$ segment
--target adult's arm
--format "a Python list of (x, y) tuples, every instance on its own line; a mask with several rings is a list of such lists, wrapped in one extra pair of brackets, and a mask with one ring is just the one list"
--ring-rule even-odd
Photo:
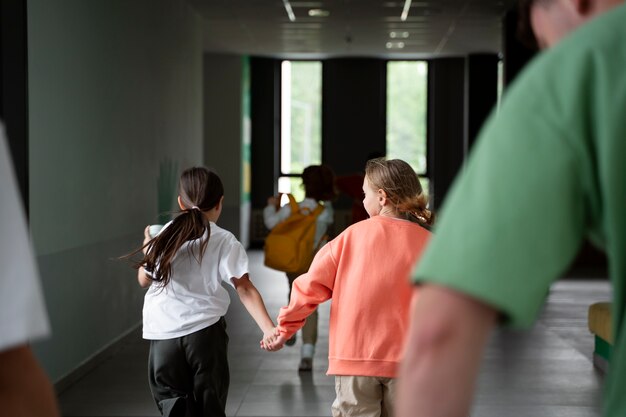
[(30, 349), (26, 344), (0, 352), (0, 404), (2, 404), (2, 415), (17, 417), (59, 417), (59, 413), (52, 385)]
[(403, 360), (400, 371), (396, 413), (396, 417), (463, 417), (469, 415), (475, 381), (479, 368), (485, 343), (496, 321), (497, 313), (494, 309), (462, 293), (436, 285), (423, 285), (411, 312), (411, 323)]

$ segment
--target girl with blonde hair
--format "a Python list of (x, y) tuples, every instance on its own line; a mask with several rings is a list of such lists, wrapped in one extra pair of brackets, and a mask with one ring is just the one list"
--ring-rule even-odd
[(413, 290), (409, 280), (409, 275), (431, 236), (429, 229), (434, 217), (426, 206), (426, 199), (417, 175), (405, 161), (379, 159), (367, 161), (363, 189), (364, 195), (363, 204), (370, 218), (352, 225), (318, 252), (309, 270), (294, 281), (289, 306), (281, 308), (276, 331), (262, 341), (262, 347), (268, 350), (278, 350), (304, 324), (307, 317), (320, 303), (332, 298), (329, 329), (329, 363), (328, 374), (336, 376), (336, 399), (332, 406), (333, 416), (362, 415), (393, 415), (397, 369), (402, 357), (404, 339), (408, 329), (408, 316)]

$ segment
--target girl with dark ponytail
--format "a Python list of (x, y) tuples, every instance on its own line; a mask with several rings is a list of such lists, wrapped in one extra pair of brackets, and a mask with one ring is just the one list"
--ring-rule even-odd
[(149, 233), (149, 226), (145, 228), (143, 246), (134, 253), (143, 252), (144, 256), (135, 266), (138, 270), (138, 282), (143, 287), (149, 287), (144, 299), (143, 316), (143, 338), (150, 340), (149, 371), (150, 387), (157, 406), (164, 416), (224, 416), (229, 383), (226, 324), (224, 320), (230, 301), (228, 293), (221, 285), (223, 281), (235, 288), (242, 302), (266, 336), (273, 330), (273, 323), (268, 314), (260, 294), (250, 280), (247, 254), (239, 241), (229, 232), (215, 225), (222, 211), (224, 188), (218, 175), (206, 168), (194, 167), (184, 171), (180, 177), (178, 203), (182, 211), (153, 238)]

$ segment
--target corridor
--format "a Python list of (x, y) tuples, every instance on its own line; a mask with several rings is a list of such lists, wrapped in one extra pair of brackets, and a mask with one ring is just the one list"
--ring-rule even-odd
[[(554, 284), (541, 317), (533, 329), (526, 332), (499, 330), (492, 336), (483, 364), (472, 417), (600, 417), (600, 402), (603, 377), (592, 366), (593, 339), (587, 328), (587, 308), (590, 303), (611, 299), (608, 281), (564, 280)], [(329, 302), (320, 307), (320, 336), (312, 373), (297, 373), (300, 342), (275, 353), (264, 352), (257, 346), (262, 334), (231, 290), (231, 305), (227, 318), (230, 339), (229, 352), (231, 383), (227, 407), (227, 416), (331, 416), (330, 406), (334, 398), (334, 378), (325, 375), (327, 364)], [(142, 339), (139, 328), (122, 340), (114, 353), (58, 396), (63, 417), (147, 417), (160, 415), (150, 396), (147, 380), (148, 343)], [(271, 316), (275, 318), (280, 307), (286, 303), (287, 282), (282, 274), (264, 267), (262, 251), (250, 251), (251, 276), (263, 296)]]

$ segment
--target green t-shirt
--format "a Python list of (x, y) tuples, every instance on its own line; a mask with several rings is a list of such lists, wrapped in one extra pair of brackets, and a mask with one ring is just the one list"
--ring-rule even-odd
[(623, 335), (626, 274), (626, 18), (626, 6), (621, 6), (584, 25), (553, 48), (537, 57), (519, 77), (506, 96), (499, 114), (491, 116), (482, 131), (464, 172), (457, 178), (442, 211), (434, 236), (414, 274), (415, 282), (429, 281), (451, 287), (479, 299), (501, 311), (510, 326), (527, 327), (535, 320), (550, 285), (571, 263), (586, 235), (606, 249), (610, 264), (610, 276), (614, 287), (613, 319), (615, 343), (607, 389), (606, 416), (626, 416), (626, 396), (619, 394), (620, 379), (626, 379), (626, 355)]

